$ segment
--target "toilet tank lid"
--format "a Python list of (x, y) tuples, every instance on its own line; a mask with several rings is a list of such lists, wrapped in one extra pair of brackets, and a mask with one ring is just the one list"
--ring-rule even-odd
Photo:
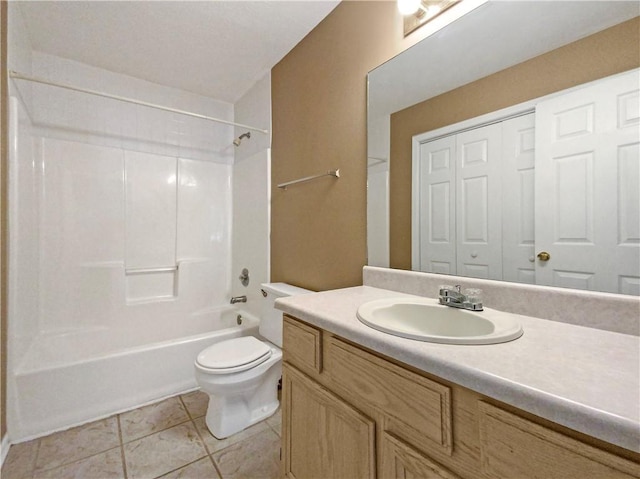
[(281, 297), (292, 296), (300, 294), (312, 293), (313, 291), (281, 282), (274, 283), (265, 283), (261, 284), (262, 289), (263, 289), (268, 293)]

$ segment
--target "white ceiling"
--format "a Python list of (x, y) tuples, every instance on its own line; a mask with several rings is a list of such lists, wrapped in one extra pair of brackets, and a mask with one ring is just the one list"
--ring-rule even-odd
[(338, 4), (339, 0), (233, 1), (93, 1), (19, 1), (33, 49), (160, 84), (234, 103), (272, 68)]

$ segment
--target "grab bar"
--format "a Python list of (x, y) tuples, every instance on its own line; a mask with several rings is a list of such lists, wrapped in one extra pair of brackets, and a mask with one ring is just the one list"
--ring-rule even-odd
[(289, 186), (295, 184), (304, 182), (323, 177), (328, 176), (332, 176), (336, 178), (340, 178), (340, 172), (339, 168), (334, 170), (331, 170), (326, 173), (306, 177), (279, 184), (277, 186), (278, 188), (285, 189)]
[(170, 272), (179, 270), (177, 265), (175, 266), (164, 267), (142, 268), (137, 268), (125, 269), (125, 274), (128, 275), (144, 274), (149, 273), (153, 273)]

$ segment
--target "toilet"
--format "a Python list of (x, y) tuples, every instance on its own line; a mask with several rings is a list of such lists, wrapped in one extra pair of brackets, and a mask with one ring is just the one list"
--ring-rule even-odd
[(271, 416), (278, 408), (279, 404), (277, 391), (282, 369), (282, 312), (276, 309), (274, 303), (277, 298), (312, 292), (311, 291), (284, 283), (266, 283), (261, 285), (266, 298), (260, 318), (259, 332), (261, 339), (251, 336), (240, 337), (216, 343), (200, 352), (195, 360), (195, 374), (197, 382), (203, 391), (209, 395), (209, 401), (206, 417), (206, 424), (209, 430), (216, 438), (223, 439)]

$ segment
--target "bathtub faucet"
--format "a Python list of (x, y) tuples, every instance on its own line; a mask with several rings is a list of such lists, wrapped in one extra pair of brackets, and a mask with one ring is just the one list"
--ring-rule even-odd
[(242, 295), (242, 296), (231, 297), (230, 303), (233, 304), (240, 303), (240, 302), (244, 303), (247, 302), (247, 298), (246, 295)]

